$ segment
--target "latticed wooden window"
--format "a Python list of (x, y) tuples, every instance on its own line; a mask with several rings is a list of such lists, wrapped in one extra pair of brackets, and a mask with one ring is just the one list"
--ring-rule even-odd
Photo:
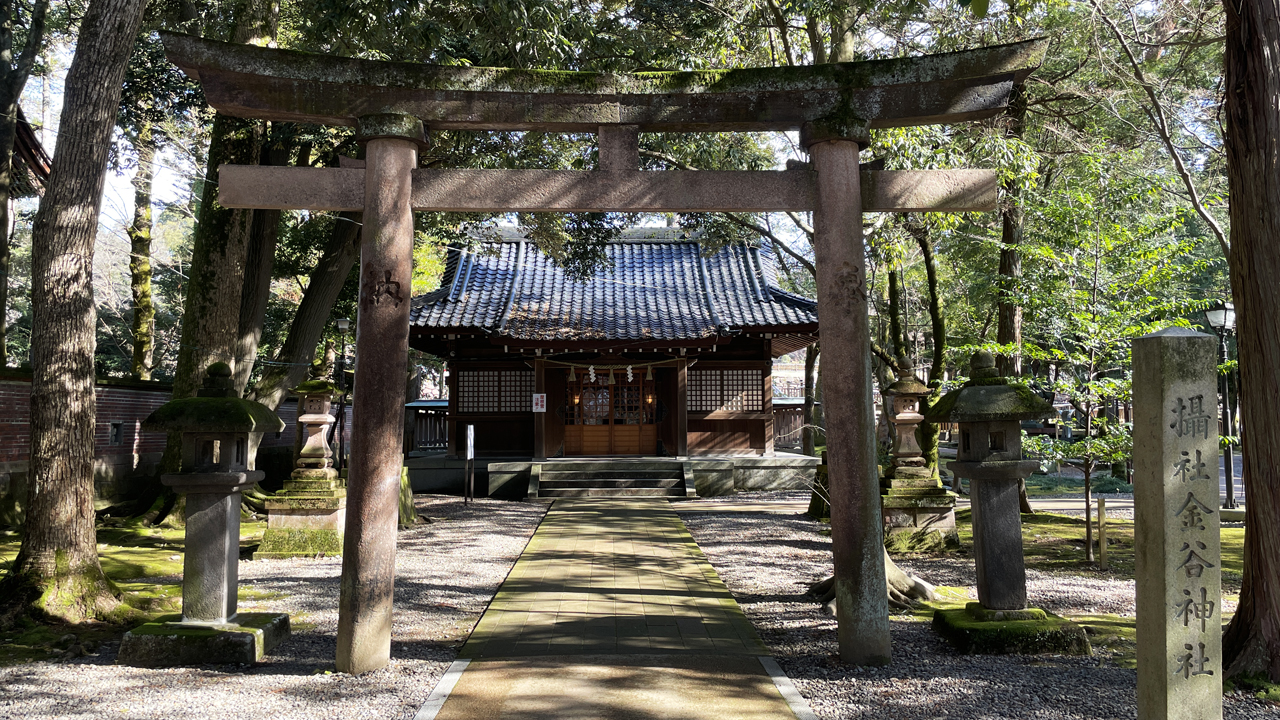
[(732, 370), (713, 370), (690, 370), (688, 394), (689, 410), (693, 412), (763, 412), (763, 371), (750, 369)]
[(720, 374), (718, 370), (689, 370), (687, 394), (689, 411), (698, 412), (710, 412), (719, 408), (721, 399)]
[(465, 413), (528, 412), (532, 409), (533, 375), (532, 370), (460, 370), (458, 376), (458, 412)]
[(460, 370), (458, 376), (458, 411), (465, 413), (496, 412), (499, 410), (500, 387), (500, 371), (478, 370)]
[(614, 424), (640, 425), (645, 423), (645, 416), (642, 390), (639, 384), (619, 384), (614, 386), (614, 392), (615, 396), (613, 400)]
[(501, 412), (532, 412), (532, 396), (534, 385), (534, 379), (532, 370), (503, 370), (501, 380)]
[(724, 393), (721, 406), (723, 410), (739, 412), (761, 412), (763, 408), (763, 373), (759, 370), (723, 370), (723, 383)]

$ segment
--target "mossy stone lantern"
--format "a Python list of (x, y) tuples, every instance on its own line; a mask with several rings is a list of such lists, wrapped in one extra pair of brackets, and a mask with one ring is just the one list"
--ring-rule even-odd
[(972, 357), (969, 383), (945, 395), (924, 416), (929, 422), (957, 422), (961, 436), (956, 461), (947, 464), (957, 477), (970, 479), (973, 532), (979, 601), (960, 609), (935, 611), (933, 627), (963, 653), (1029, 653), (1052, 652), (1086, 655), (1093, 653), (1082, 627), (1038, 608), (1028, 608), (1019, 501), (1019, 483), (1037, 469), (1039, 462), (1021, 458), (1021, 420), (1040, 420), (1053, 415), (1052, 405), (1026, 387), (999, 376), (993, 356), (982, 350)]
[(196, 397), (171, 400), (153, 412), (143, 423), (143, 429), (181, 434), (182, 457), (180, 472), (161, 476), (162, 483), (185, 495), (186, 504), (182, 615), (147, 624), (126, 634), (120, 653), (121, 664), (163, 666), (199, 663), (256, 662), (270, 646), (288, 636), (288, 615), (260, 613), (237, 613), (237, 601), (241, 492), (263, 479), (265, 473), (254, 469), (254, 451), (263, 433), (283, 431), (284, 423), (265, 405), (237, 397), (230, 366), (223, 362), (210, 365)]
[(290, 477), (284, 484), (284, 489), (266, 501), (268, 527), (254, 559), (329, 556), (341, 555), (345, 527), (346, 491), (332, 462), (332, 451), (328, 443), (328, 431), (335, 419), (329, 412), (337, 387), (326, 377), (331, 366), (323, 360), (312, 366), (311, 378), (293, 389), (298, 396), (299, 422), (305, 429), (305, 439)]
[(921, 551), (938, 549), (957, 542), (954, 510), (956, 496), (941, 485), (929, 468), (916, 438), (916, 430), (925, 417), (919, 413), (921, 401), (932, 391), (915, 377), (913, 369), (902, 358), (896, 381), (884, 390), (893, 405), (890, 420), (894, 427), (892, 450), (892, 463), (882, 482), (882, 515), (884, 519), (886, 545), (895, 551)]
[(1021, 421), (1044, 419), (1055, 414), (1052, 405), (1025, 386), (1000, 377), (993, 357), (989, 352), (981, 351), (972, 356), (969, 382), (941, 398), (925, 416), (931, 422), (958, 422), (960, 438), (956, 461), (947, 466), (957, 477), (970, 478), (973, 528), (979, 602), (984, 609), (1002, 611), (1025, 609), (1027, 600), (1019, 499), (1020, 483), (1039, 467), (1038, 461), (1023, 459), (1021, 449)]

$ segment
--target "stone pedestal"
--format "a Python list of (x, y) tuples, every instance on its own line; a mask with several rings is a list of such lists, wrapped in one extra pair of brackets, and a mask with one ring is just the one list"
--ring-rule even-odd
[(169, 667), (211, 664), (251, 664), (261, 661), (265, 655), (290, 636), (289, 615), (281, 613), (237, 613), (232, 620), (221, 623), (191, 623), (183, 621), (179, 615), (163, 616), (155, 622), (145, 624), (125, 633), (117, 660), (119, 664), (140, 667)]
[[(974, 548), (978, 595), (981, 606), (990, 610), (1019, 610), (1027, 607), (1025, 571), (1021, 532), (1019, 494), (1020, 477), (994, 479), (971, 479), (971, 500)], [(1032, 468), (1038, 463), (1030, 462)]]
[(1137, 639), (1137, 691), (1139, 720), (1210, 720), (1222, 717), (1221, 586), (1217, 399), (1216, 393), (1217, 339), (1181, 328), (1171, 328), (1133, 340), (1134, 469)]
[(930, 477), (899, 476), (898, 469), (890, 469), (894, 476), (881, 479), (882, 513), (885, 529), (885, 545), (892, 552), (916, 552), (934, 550), (959, 544), (955, 516), (956, 494), (946, 489), (937, 479)]
[(186, 496), (185, 543), (183, 570), (183, 621), (223, 623), (235, 614), (237, 602), (241, 491), (251, 487), (263, 477), (261, 470), (235, 473), (216, 473), (193, 475), (164, 475), (161, 481)]
[(884, 521), (886, 547), (892, 552), (911, 552), (935, 550), (958, 543), (954, 511), (956, 495), (943, 487), (929, 468), (916, 439), (916, 431), (924, 418), (919, 412), (920, 401), (930, 393), (930, 389), (914, 377), (913, 371), (901, 357), (897, 380), (885, 392), (892, 398), (894, 435), (892, 447), (893, 461), (881, 483), (881, 508)]
[(1092, 655), (1092, 650), (1083, 628), (1061, 617), (1037, 608), (1009, 611), (997, 611), (986, 609), (979, 603), (968, 603), (964, 609), (935, 611), (933, 623), (935, 630), (952, 644), (959, 652), (974, 654), (1023, 654), (1052, 653), (1078, 655)]
[(277, 494), (265, 503), (268, 514), (268, 526), (258, 550), (253, 555), (254, 560), (279, 558), (341, 556), (345, 524), (346, 490), (333, 468), (315, 470), (296, 470), (285, 483), (283, 492)]

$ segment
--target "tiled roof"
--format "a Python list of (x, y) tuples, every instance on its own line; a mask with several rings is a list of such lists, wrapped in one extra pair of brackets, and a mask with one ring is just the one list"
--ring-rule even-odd
[(738, 330), (769, 332), (773, 329), (810, 332), (817, 329), (816, 302), (781, 291), (771, 253), (736, 245), (705, 259), (700, 256), (700, 246), (677, 230), (643, 228), (630, 230), (605, 248), (614, 266), (583, 283), (571, 279), (533, 244), (511, 234), (502, 241), (487, 242), (469, 251), (451, 247), (441, 288), (414, 299), (411, 322), (418, 330), (476, 330), (518, 340), (656, 340), (701, 339)]

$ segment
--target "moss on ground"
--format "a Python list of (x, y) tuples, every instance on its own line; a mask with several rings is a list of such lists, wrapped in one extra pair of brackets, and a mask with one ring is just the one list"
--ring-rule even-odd
[(1244, 675), (1227, 679), (1224, 683), (1224, 692), (1241, 691), (1254, 695), (1258, 700), (1276, 703), (1280, 703), (1280, 684), (1272, 683), (1263, 675)]
[(1108, 655), (1110, 662), (1121, 667), (1136, 668), (1136, 617), (1108, 614), (1085, 614), (1068, 616), (1072, 620), (1084, 628), (1095, 651)]
[[(128, 522), (110, 527), (98, 527), (99, 559), (106, 575), (123, 593), (123, 600), (128, 606), (151, 616), (177, 612), (181, 610), (181, 576), (184, 545), (184, 530), (166, 527), (147, 527), (137, 522)], [(94, 651), (102, 642), (119, 639), (125, 628), (101, 623), (40, 625), (24, 619), (14, 627), (0, 634), (0, 666), (52, 659)], [(0, 576), (7, 572), (19, 550), (21, 538), (15, 531), (0, 532)], [(242, 555), (260, 542), (266, 522), (241, 522)], [(279, 597), (281, 593), (264, 591), (242, 586), (239, 590), (240, 602), (263, 602)]]

